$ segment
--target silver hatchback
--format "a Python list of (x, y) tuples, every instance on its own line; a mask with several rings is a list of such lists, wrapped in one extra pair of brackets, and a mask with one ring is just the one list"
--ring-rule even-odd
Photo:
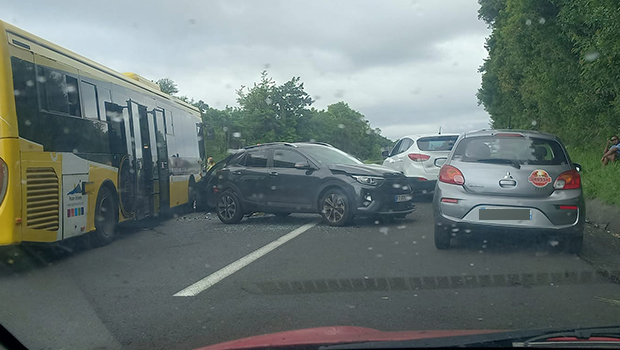
[[(571, 253), (577, 253), (582, 249), (585, 218), (585, 204), (581, 187), (580, 166), (572, 162), (564, 146), (556, 136), (542, 132), (511, 130), (483, 130), (461, 134), (441, 168), (433, 200), (435, 226), (434, 237), (437, 249), (449, 249), (453, 237), (474, 230), (486, 230), (492, 232), (507, 232), (518, 235), (529, 234), (554, 234), (562, 239)], [(437, 163), (443, 162), (438, 158)]]

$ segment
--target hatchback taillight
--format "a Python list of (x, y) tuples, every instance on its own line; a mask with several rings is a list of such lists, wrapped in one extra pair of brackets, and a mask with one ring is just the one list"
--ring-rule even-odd
[(7, 191), (8, 183), (8, 168), (5, 162), (0, 158), (0, 204), (2, 203)]
[(430, 156), (422, 154), (412, 153), (413, 154), (408, 154), (409, 159), (410, 159), (415, 162), (422, 162), (427, 160), (430, 159)]
[(439, 177), (439, 181), (446, 183), (459, 185), (463, 185), (465, 181), (463, 175), (459, 169), (453, 166), (449, 165), (445, 165), (441, 167)]
[(575, 170), (570, 170), (560, 174), (556, 179), (553, 186), (557, 190), (561, 190), (578, 189), (581, 187), (580, 174)]

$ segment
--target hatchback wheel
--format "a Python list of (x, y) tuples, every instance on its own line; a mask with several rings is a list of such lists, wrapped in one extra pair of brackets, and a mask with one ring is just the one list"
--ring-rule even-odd
[(233, 224), (237, 223), (241, 221), (244, 215), (242, 208), (241, 203), (237, 195), (233, 191), (227, 190), (229, 191), (225, 191), (219, 195), (217, 203), (217, 213), (218, 217), (223, 223), (228, 224)]
[(346, 195), (341, 191), (337, 189), (330, 189), (321, 197), (320, 203), (321, 215), (326, 223), (331, 226), (343, 226), (347, 224), (352, 217), (350, 202)]
[(437, 223), (435, 223), (434, 230), (434, 242), (437, 249), (443, 250), (448, 249), (450, 248), (450, 244), (451, 236), (450, 232), (447, 230), (442, 226), (437, 225)]

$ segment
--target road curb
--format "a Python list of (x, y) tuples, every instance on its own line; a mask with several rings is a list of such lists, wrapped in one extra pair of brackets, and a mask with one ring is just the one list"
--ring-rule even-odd
[(581, 253), (579, 254), (582, 259), (592, 265), (598, 273), (610, 279), (612, 282), (620, 284), (620, 239), (616, 238), (612, 233), (605, 230), (598, 224), (589, 222), (586, 226), (584, 234), (584, 247)]

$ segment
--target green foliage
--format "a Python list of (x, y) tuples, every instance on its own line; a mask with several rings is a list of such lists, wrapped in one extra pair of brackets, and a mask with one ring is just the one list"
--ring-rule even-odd
[(604, 167), (601, 164), (600, 159), (602, 155), (602, 150), (587, 150), (580, 148), (570, 147), (569, 151), (572, 161), (581, 164), (583, 168), (582, 173), (582, 185), (586, 198), (597, 198), (607, 203), (620, 206), (620, 184), (616, 179), (620, 170), (620, 162), (616, 162)]
[(567, 144), (588, 147), (601, 144), (610, 134), (617, 133), (620, 126), (620, 101), (618, 97), (620, 84), (620, 8), (615, 0), (479, 0), (481, 7), (478, 15), (494, 30), (487, 41), (488, 58), (480, 69), (482, 73), (482, 86), (478, 93), (478, 99), (491, 116), (493, 127), (502, 128), (506, 127), (541, 130), (558, 134)]
[(599, 198), (609, 203), (620, 205), (620, 184), (612, 180), (617, 178), (619, 164), (612, 164), (603, 168), (600, 161), (605, 143), (609, 136), (619, 133), (620, 121), (620, 8), (617, 0), (479, 0), (480, 5), (479, 18), (485, 21), (493, 31), (486, 44), (489, 56), (480, 69), (482, 73), (482, 85), (478, 93), (478, 100), (491, 115), (492, 127), (534, 129), (555, 133), (569, 146), (572, 160), (583, 165), (583, 186), (587, 196)]
[(202, 110), (203, 123), (212, 126), (214, 130), (214, 137), (205, 141), (208, 156), (212, 156), (217, 160), (225, 157), (229, 149), (235, 149), (254, 144), (281, 141), (285, 142), (308, 141), (326, 142), (368, 162), (382, 162), (381, 150), (392, 145), (392, 141), (380, 135), (380, 129), (372, 129), (363, 115), (344, 102), (340, 102), (330, 105), (324, 110), (318, 110), (312, 107), (314, 100), (304, 91), (304, 86), (299, 77), (294, 77), (280, 86), (265, 72), (261, 72), (261, 80), (250, 88), (243, 86), (237, 91), (238, 107), (228, 107), (223, 110), (211, 108), (201, 101), (196, 102), (188, 101)]
[(168, 78), (164, 78), (157, 80), (156, 84), (159, 85), (161, 91), (168, 94), (173, 95), (179, 92), (178, 88), (176, 84), (174, 81)]

